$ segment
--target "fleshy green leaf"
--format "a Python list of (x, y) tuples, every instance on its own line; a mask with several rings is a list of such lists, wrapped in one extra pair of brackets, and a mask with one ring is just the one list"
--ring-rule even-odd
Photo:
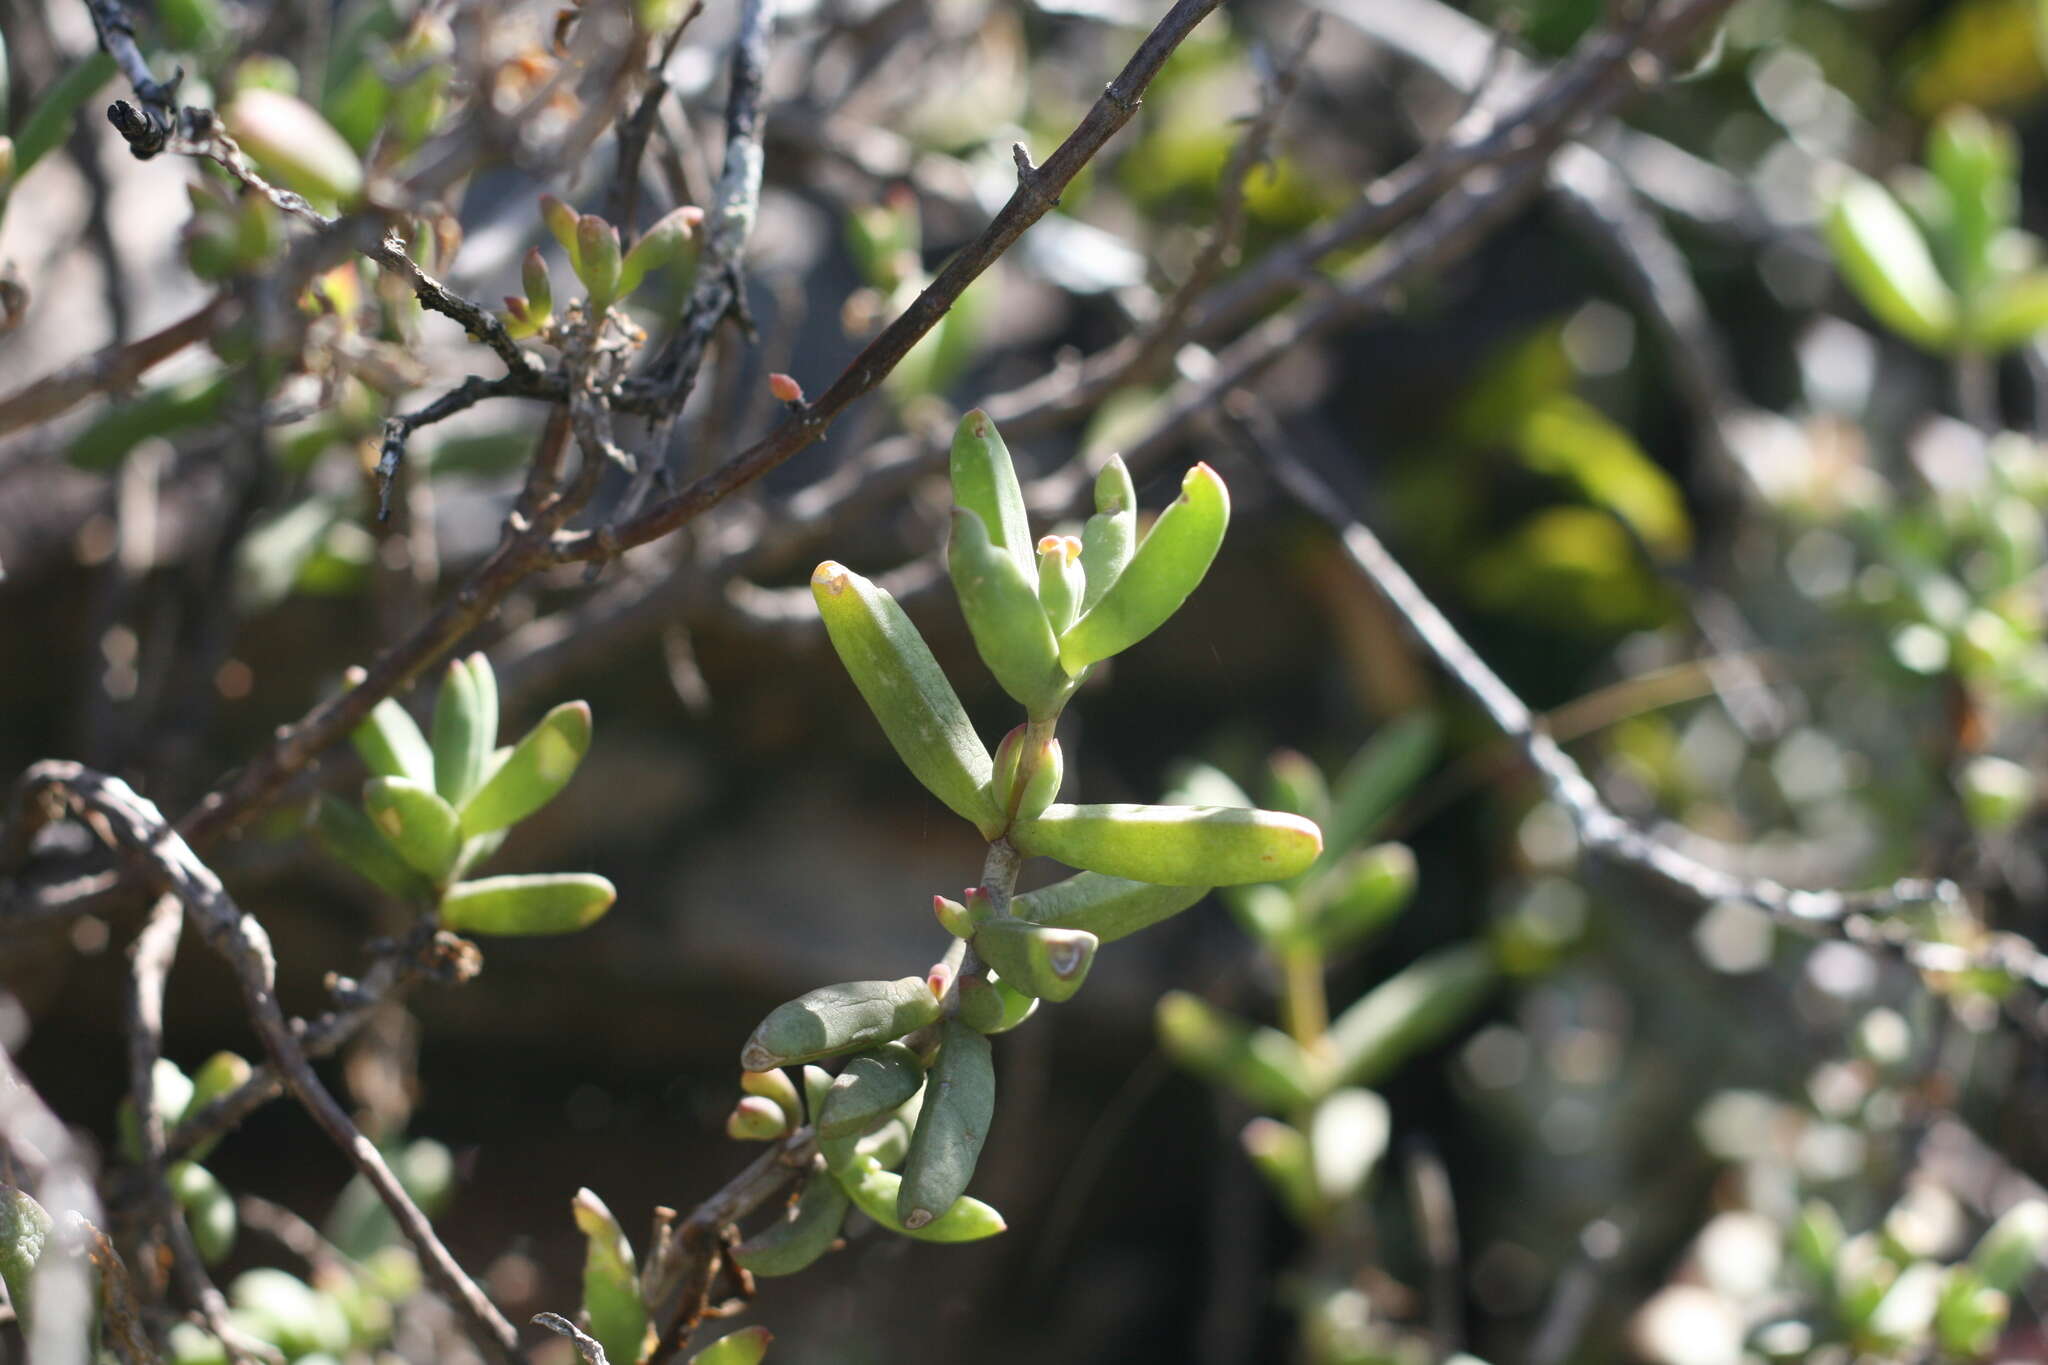
[(508, 827), (545, 806), (567, 785), (591, 744), (592, 718), (587, 702), (575, 701), (558, 704), (531, 729), (459, 807), (464, 836), (473, 837)]
[(1332, 818), (1324, 828), (1326, 837), (1325, 862), (1333, 860), (1373, 834), (1435, 762), (1439, 744), (1440, 727), (1434, 715), (1418, 711), (1387, 724), (1354, 756), (1339, 778), (1332, 795)]
[(323, 848), (332, 856), (389, 894), (409, 902), (422, 902), (433, 894), (433, 885), (407, 864), (360, 807), (324, 792), (317, 798), (312, 817), (312, 833)]
[(2029, 1199), (2013, 1205), (1986, 1232), (1971, 1253), (1969, 1262), (1985, 1286), (2005, 1292), (2014, 1292), (2048, 1257), (2048, 1203)]
[(866, 1134), (909, 1099), (925, 1082), (925, 1067), (912, 1049), (894, 1040), (852, 1058), (833, 1081), (815, 1123), (820, 1138), (857, 1137)]
[[(434, 788), (451, 806), (460, 807), (477, 788), (486, 761), (495, 743), (495, 715), (484, 716), (485, 698), (479, 693), (475, 676), (463, 660), (450, 661), (436, 700), (431, 729), (435, 768)], [(484, 729), (487, 718), (491, 729)], [(495, 711), (493, 692), (491, 711)]]
[(1011, 456), (996, 426), (985, 412), (977, 408), (966, 413), (956, 430), (948, 459), (954, 504), (979, 518), (989, 542), (1012, 558), (1020, 572), (1028, 576), (1034, 572), (1034, 546), (1030, 536), (1023, 498)]
[(1075, 536), (1054, 536), (1042, 537), (1038, 543), (1037, 592), (1048, 625), (1056, 635), (1070, 627), (1082, 610), (1086, 592), (1085, 571), (1080, 563), (1081, 543)]
[(539, 205), (543, 221), (565, 252), (573, 271), (580, 275), (581, 269), (578, 231), (581, 214), (552, 194), (542, 194), (539, 198)]
[(1315, 1226), (1325, 1214), (1315, 1178), (1308, 1139), (1293, 1125), (1263, 1115), (1248, 1122), (1240, 1135), (1241, 1145), (1298, 1225)]
[(402, 778), (431, 790), (435, 784), (435, 761), (433, 752), (415, 721), (395, 699), (387, 697), (378, 703), (351, 735), (351, 742), (373, 776)]
[(935, 796), (992, 840), (1002, 831), (1002, 820), (988, 791), (992, 763), (952, 687), (909, 618), (886, 591), (835, 562), (821, 563), (812, 576), (812, 592), (838, 655), (905, 765)]
[(838, 1055), (896, 1039), (936, 1020), (942, 1012), (924, 977), (914, 976), (891, 980), (856, 981), (819, 988), (777, 1007), (760, 1023), (742, 1050), (739, 1063), (744, 1071), (762, 1071)]
[(221, 112), (222, 121), (240, 145), (273, 180), (315, 199), (351, 206), (361, 195), (364, 180), (362, 163), (350, 145), (314, 108), (293, 95), (254, 86), (242, 88)]
[(377, 831), (386, 839), (407, 865), (437, 885), (446, 882), (455, 867), (462, 841), (459, 820), (453, 808), (434, 791), (402, 778), (378, 777), (364, 784), (363, 805)]
[(1268, 759), (1268, 806), (1304, 817), (1326, 828), (1331, 812), (1330, 794), (1326, 780), (1320, 768), (1304, 754), (1293, 750), (1281, 750)]
[(1961, 104), (1945, 111), (1928, 132), (1926, 165), (1947, 192), (1953, 216), (1948, 264), (1962, 296), (1973, 311), (1994, 275), (1993, 242), (2014, 224), (2018, 205), (2018, 148), (2012, 130)]
[(1986, 351), (2004, 351), (2024, 344), (2048, 326), (2048, 271), (2032, 270), (2003, 277), (1988, 287), (1977, 312), (1972, 315), (1970, 328), (1972, 340)]
[(1060, 639), (1060, 662), (1070, 676), (1141, 641), (1175, 613), (1205, 575), (1223, 539), (1229, 516), (1229, 497), (1223, 482), (1207, 464), (1198, 464), (1185, 476), (1180, 497), (1162, 513), (1117, 579)]
[(318, 1353), (339, 1358), (348, 1348), (352, 1331), (339, 1300), (320, 1292), (285, 1271), (264, 1267), (243, 1272), (227, 1289), (237, 1324), (260, 1339), (274, 1344), (290, 1360)]
[(907, 1228), (896, 1214), (903, 1178), (884, 1169), (872, 1157), (861, 1159), (839, 1179), (857, 1207), (867, 1216), (887, 1229), (924, 1241), (942, 1243), (977, 1241), (1004, 1232), (1007, 1226), (1000, 1212), (971, 1196), (961, 1195), (941, 1216), (917, 1229)]
[(195, 1161), (175, 1163), (165, 1174), (168, 1186), (182, 1211), (200, 1258), (208, 1265), (218, 1265), (232, 1251), (238, 1228), (236, 1205), (233, 1197), (210, 1172)]
[(1118, 877), (1178, 886), (1215, 885), (1284, 880), (1308, 868), (1322, 848), (1320, 830), (1304, 818), (1279, 812), (1224, 807), (1054, 804), (1035, 820), (1019, 821), (1011, 831), (1012, 842), (1026, 854), (1048, 856), (1074, 867)]
[(755, 1325), (730, 1333), (691, 1357), (690, 1365), (759, 1365), (774, 1335), (764, 1326)]
[(993, 544), (980, 517), (966, 507), (954, 507), (947, 553), (948, 570), (980, 657), (1002, 688), (1037, 720), (1053, 715), (1072, 689), (1059, 664), (1059, 646), (1036, 592), (1035, 576), (1019, 565), (1016, 556)]
[(604, 1202), (588, 1188), (579, 1188), (572, 1200), (573, 1219), (587, 1240), (583, 1276), (583, 1311), (587, 1332), (604, 1346), (607, 1359), (620, 1365), (632, 1365), (642, 1354), (650, 1316), (641, 1294), (636, 1259), (629, 1240)]
[(1096, 512), (1083, 527), (1080, 563), (1086, 580), (1081, 606), (1084, 613), (1096, 604), (1127, 567), (1137, 542), (1136, 493), (1129, 471), (1119, 455), (1111, 454), (1097, 477), (1094, 489)]
[(1004, 736), (993, 759), (991, 791), (997, 805), (1009, 819), (1032, 819), (1043, 813), (1058, 794), (1064, 775), (1063, 753), (1058, 740), (1048, 735), (1034, 746), (1029, 725), (1019, 725)]
[(1368, 1086), (1376, 1084), (1413, 1055), (1435, 1043), (1466, 1020), (1490, 992), (1498, 974), (1492, 954), (1482, 945), (1463, 944), (1426, 956), (1380, 984), (1341, 1013), (1332, 1024), (1328, 1034), (1336, 1052), (1341, 1083)]
[(1181, 912), (1202, 899), (1210, 889), (1206, 886), (1173, 886), (1138, 881), (1091, 872), (1082, 872), (1057, 883), (1013, 898), (1012, 909), (1016, 916), (1047, 926), (1088, 931), (1104, 943), (1120, 939)]
[(792, 1127), (784, 1110), (771, 1099), (755, 1095), (747, 1095), (742, 1097), (728, 1116), (725, 1127), (726, 1136), (736, 1141), (773, 1141), (787, 1135)]
[(591, 317), (598, 317), (618, 298), (622, 263), (620, 238), (616, 227), (594, 213), (580, 216), (576, 226), (577, 253), (575, 258), (576, 272), (586, 288)]
[(1286, 1111), (1314, 1102), (1323, 1087), (1316, 1070), (1298, 1044), (1279, 1030), (1247, 1023), (1184, 991), (1171, 991), (1161, 998), (1156, 1008), (1156, 1024), (1164, 1051), (1184, 1068), (1208, 1080), (1228, 1086), (1256, 1107)]
[(1418, 880), (1414, 855), (1406, 846), (1390, 842), (1357, 852), (1330, 869), (1326, 877), (1314, 883), (1320, 902), (1308, 927), (1326, 955), (1341, 953), (1386, 925), (1406, 906)]
[(896, 1210), (903, 1229), (914, 1232), (931, 1225), (965, 1194), (987, 1136), (995, 1104), (995, 1082), (991, 1046), (986, 1037), (955, 1018), (941, 1024), (939, 1051), (927, 1078), (924, 1101), (905, 1157)]
[(618, 285), (618, 297), (629, 297), (650, 271), (667, 266), (693, 267), (697, 252), (696, 231), (704, 217), (702, 209), (693, 206), (682, 206), (670, 212), (646, 230), (622, 260)]
[(32, 1321), (32, 1281), (35, 1268), (47, 1244), (52, 1224), (50, 1216), (32, 1196), (14, 1186), (0, 1185), (0, 1281), (4, 1283), (17, 1315), (25, 1325)]
[(850, 1205), (849, 1197), (829, 1169), (819, 1169), (810, 1175), (796, 1201), (775, 1222), (740, 1244), (734, 1252), (737, 1262), (758, 1277), (790, 1275), (808, 1267), (830, 1250), (840, 1231)]
[[(192, 1076), (193, 1091), (177, 1121), (181, 1123), (188, 1121), (216, 1099), (237, 1090), (251, 1078), (254, 1069), (248, 1060), (230, 1051), (214, 1053)], [(220, 1139), (215, 1137), (198, 1144), (191, 1149), (194, 1160), (203, 1160)]]
[(454, 932), (508, 935), (558, 934), (580, 930), (601, 917), (617, 898), (611, 882), (594, 874), (562, 873), (500, 876), (459, 883), (447, 890), (440, 903), (441, 924)]
[(791, 1128), (800, 1125), (804, 1122), (804, 1103), (795, 1084), (783, 1069), (775, 1068), (761, 1072), (743, 1072), (741, 1076), (741, 1089), (747, 1094), (769, 1099), (781, 1109)]
[(1846, 282), (1878, 320), (1907, 339), (1931, 351), (1944, 352), (1955, 343), (1958, 313), (1956, 296), (1938, 269), (1925, 239), (1893, 196), (1873, 180), (1851, 172), (1824, 223), (1824, 233)]
[(961, 983), (958, 1011), (959, 1019), (978, 1032), (992, 1036), (1016, 1028), (1038, 1009), (1039, 999), (1016, 989), (994, 972), (984, 976), (969, 977)]
[(1095, 935), (1084, 930), (1049, 927), (1010, 917), (998, 917), (981, 924), (972, 941), (980, 955), (1001, 974), (1003, 980), (1025, 994), (1057, 1003), (1072, 997), (1085, 981), (1100, 942)]

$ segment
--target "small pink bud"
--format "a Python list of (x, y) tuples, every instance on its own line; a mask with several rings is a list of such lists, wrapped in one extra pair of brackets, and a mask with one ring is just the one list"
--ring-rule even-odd
[(928, 987), (935, 998), (943, 999), (953, 982), (957, 970), (951, 964), (944, 962), (934, 963), (929, 970), (926, 978)]
[(780, 401), (790, 404), (800, 404), (805, 400), (801, 385), (790, 375), (780, 372), (769, 375), (768, 382), (771, 393)]

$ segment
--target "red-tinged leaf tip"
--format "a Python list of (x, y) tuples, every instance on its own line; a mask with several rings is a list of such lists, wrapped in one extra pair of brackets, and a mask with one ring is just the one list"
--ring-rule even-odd
[(779, 372), (771, 374), (768, 378), (768, 385), (773, 396), (784, 403), (800, 403), (805, 400), (802, 388), (798, 381), (788, 374)]
[(955, 968), (949, 964), (942, 962), (933, 965), (927, 974), (926, 983), (935, 998), (942, 999), (950, 988), (955, 976)]

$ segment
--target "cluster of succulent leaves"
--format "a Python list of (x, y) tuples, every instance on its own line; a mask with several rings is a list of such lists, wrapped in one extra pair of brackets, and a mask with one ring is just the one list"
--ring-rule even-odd
[(1826, 236), (1842, 274), (1874, 316), (1905, 338), (1932, 352), (1994, 354), (2023, 344), (2048, 324), (2048, 266), (2043, 266), (2041, 239), (2016, 227), (2019, 203), (2018, 142), (2011, 130), (1966, 107), (1958, 107), (1939, 118), (1929, 130), (1924, 168), (1904, 168), (1886, 185), (1847, 171), (1825, 223)]
[(358, 806), (323, 792), (313, 809), (312, 830), (325, 849), (381, 889), (415, 907), (434, 910), (442, 927), (460, 933), (523, 935), (575, 932), (601, 917), (617, 897), (609, 880), (590, 873), (527, 874), (472, 878), (469, 872), (501, 848), (511, 828), (555, 799), (570, 781), (591, 743), (591, 712), (584, 701), (565, 702), (553, 708), (513, 745), (498, 746), (498, 692), (489, 659), (479, 653), (451, 662), (436, 699), (429, 738), (396, 699), (382, 699), (350, 738), (369, 771)]
[[(1240, 1131), (1242, 1146), (1284, 1210), (1318, 1250), (1288, 1290), (1308, 1359), (1316, 1365), (1373, 1365), (1411, 1358), (1415, 1340), (1364, 1311), (1346, 1247), (1363, 1246), (1370, 1181), (1385, 1152), (1391, 1127), (1388, 1106), (1370, 1087), (1465, 1023), (1490, 994), (1498, 977), (1497, 953), (1486, 943), (1461, 943), (1433, 951), (1379, 984), (1331, 1018), (1324, 979), (1331, 965), (1369, 943), (1410, 904), (1416, 885), (1416, 862), (1407, 846), (1372, 838), (1431, 765), (1437, 751), (1436, 722), (1420, 714), (1391, 723), (1330, 781), (1312, 759), (1284, 750), (1267, 763), (1267, 800), (1313, 820), (1325, 831), (1325, 849), (1310, 867), (1288, 879), (1224, 888), (1219, 892), (1239, 924), (1271, 961), (1279, 987), (1280, 1029), (1234, 1015), (1186, 991), (1171, 991), (1158, 1002), (1156, 1024), (1162, 1047), (1181, 1067), (1263, 1112)], [(1183, 798), (1239, 807), (1253, 802), (1228, 775), (1198, 762), (1184, 767), (1175, 792)]]
[[(592, 324), (604, 318), (613, 305), (625, 302), (653, 270), (674, 265), (684, 284), (693, 276), (698, 247), (697, 233), (704, 211), (694, 206), (679, 206), (652, 225), (625, 250), (617, 227), (598, 215), (580, 213), (551, 194), (540, 198), (541, 217), (565, 253), (573, 272), (586, 290), (581, 316)], [(555, 322), (552, 285), (546, 260), (538, 248), (529, 249), (522, 266), (523, 296), (507, 296), (504, 323), (514, 338), (546, 336)]]
[[(1199, 464), (1185, 477), (1181, 494), (1140, 537), (1134, 486), (1121, 460), (1111, 458), (1095, 483), (1095, 513), (1076, 534), (1030, 538), (1020, 485), (1006, 445), (985, 412), (961, 420), (951, 449), (952, 523), (947, 555), (952, 581), (982, 661), (1027, 716), (989, 753), (921, 635), (886, 590), (832, 561), (814, 571), (812, 589), (835, 650), (907, 768), (992, 845), (991, 867), (1042, 854), (1081, 870), (1065, 880), (1012, 898), (1010, 884), (933, 898), (936, 917), (953, 938), (944, 958), (923, 975), (824, 986), (773, 1009), (741, 1049), (744, 1095), (727, 1125), (733, 1137), (773, 1141), (811, 1124), (823, 1158), (781, 1218), (740, 1247), (738, 1260), (758, 1275), (793, 1273), (831, 1248), (851, 1208), (892, 1231), (928, 1241), (970, 1241), (1004, 1230), (1000, 1213), (966, 1193), (994, 1112), (995, 1084), (989, 1036), (1020, 1024), (1043, 1001), (1066, 1001), (1082, 986), (1100, 946), (1188, 908), (1213, 886), (1291, 877), (1308, 869), (1322, 849), (1321, 831), (1296, 813), (1219, 806), (1059, 804), (1063, 764), (1054, 728), (1064, 705), (1095, 665), (1144, 638), (1174, 614), (1206, 573), (1228, 524), (1228, 495), (1215, 472)], [(815, 1063), (845, 1058), (836, 1075)]]

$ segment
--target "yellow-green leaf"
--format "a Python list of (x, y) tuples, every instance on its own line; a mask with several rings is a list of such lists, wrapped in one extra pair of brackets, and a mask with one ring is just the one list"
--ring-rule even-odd
[(456, 932), (507, 935), (531, 935), (565, 933), (581, 929), (601, 917), (616, 899), (616, 891), (607, 879), (591, 874), (533, 874), (491, 877), (456, 884), (441, 898), (440, 913), (443, 926)]
[(1321, 833), (1312, 822), (1287, 813), (1229, 807), (1053, 804), (1038, 819), (1019, 821), (1010, 832), (1013, 843), (1026, 854), (1052, 857), (1071, 866), (1112, 876), (1176, 886), (1219, 885), (1284, 880), (1308, 868), (1321, 849)]

